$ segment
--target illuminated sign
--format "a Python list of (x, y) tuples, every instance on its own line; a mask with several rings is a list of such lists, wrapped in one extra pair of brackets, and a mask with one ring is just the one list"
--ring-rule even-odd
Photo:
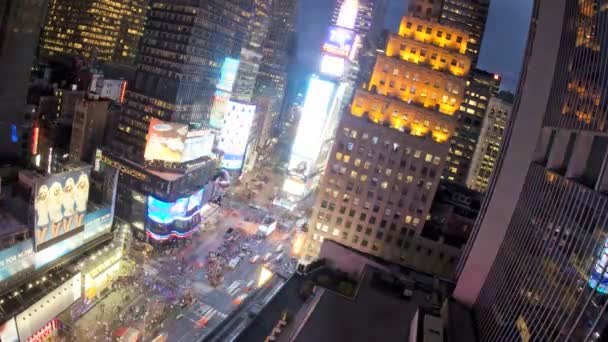
[(321, 60), (320, 73), (334, 77), (340, 78), (344, 75), (346, 66), (346, 60), (343, 58), (331, 55), (323, 54)]
[(235, 81), (239, 66), (240, 62), (238, 59), (230, 58), (225, 58), (224, 62), (221, 69), (220, 79), (216, 87), (217, 89), (226, 91), (231, 92)]
[(221, 131), (218, 147), (225, 154), (220, 167), (230, 170), (240, 170), (242, 166), (247, 146), (249, 135), (255, 114), (256, 106), (238, 103), (230, 101), (228, 105), (228, 110), (225, 119), (225, 124)]
[(110, 233), (113, 221), (113, 216), (111, 207), (106, 207), (90, 213), (87, 213), (85, 217), (85, 221), (84, 238), (85, 242), (103, 234)]
[(317, 159), (323, 143), (323, 138), (329, 118), (328, 115), (335, 96), (336, 85), (334, 82), (323, 80), (313, 75), (310, 80), (295, 138), (292, 147), (290, 160), (288, 168), (291, 170), (300, 169), (300, 173), (304, 175), (309, 171), (311, 166)]
[(359, 6), (358, 0), (345, 0), (341, 6), (337, 21), (337, 25), (345, 28), (354, 29), (355, 27), (356, 19), (358, 14)]
[(12, 318), (11, 318), (0, 326), (0, 341), (5, 342), (19, 342), (19, 341), (16, 324), (14, 317)]
[(219, 129), (223, 128), (224, 122), (224, 118), (228, 109), (228, 103), (230, 99), (230, 93), (220, 90), (216, 90), (214, 96), (213, 103), (210, 116), (209, 125), (214, 128)]
[(120, 95), (119, 97), (119, 101), (120, 103), (124, 103), (127, 87), (128, 82), (125, 80), (122, 82)]
[(139, 180), (143, 181), (147, 180), (147, 176), (143, 173), (133, 169), (105, 156), (106, 155), (101, 155), (100, 160), (105, 164), (109, 166), (113, 167), (117, 169), (121, 172), (125, 173)]
[(178, 163), (182, 161), (182, 155), (185, 145), (185, 141), (188, 131), (188, 126), (180, 124), (166, 122), (156, 119), (152, 119), (149, 126), (147, 141), (144, 157), (147, 160), (159, 160)]
[(34, 246), (32, 240), (25, 240), (1, 251), (0, 252), (0, 282), (8, 279), (14, 275), (31, 267), (34, 265)]
[(323, 52), (333, 55), (343, 57), (349, 57), (352, 51), (355, 47), (355, 41), (356, 33), (353, 31), (342, 27), (330, 26), (328, 32), (325, 42), (323, 46)]
[(605, 294), (608, 293), (608, 266), (607, 268), (608, 260), (608, 240), (606, 240), (602, 249), (599, 257), (593, 267), (591, 274), (589, 278), (589, 287), (594, 288), (597, 292)]
[(182, 156), (182, 162), (186, 162), (207, 156), (207, 157), (211, 157), (214, 155), (213, 150), (215, 139), (215, 135), (209, 130), (200, 130), (196, 131), (189, 131), (186, 138), (184, 150)]
[(36, 155), (38, 151), (39, 130), (39, 125), (37, 119), (34, 123), (32, 138), (31, 153), (32, 155)]
[(189, 197), (181, 198), (174, 202), (165, 202), (157, 199), (151, 196), (148, 197), (148, 217), (153, 221), (160, 224), (169, 224), (175, 221), (187, 221), (197, 214), (197, 212), (192, 213), (190, 212), (194, 209), (200, 209), (201, 203), (202, 202), (203, 188)]
[(47, 338), (51, 336), (55, 331), (59, 329), (60, 325), (59, 319), (55, 318), (46, 324), (39, 330), (33, 335), (24, 341), (27, 342), (42, 342), (47, 340)]
[(361, 46), (361, 37), (357, 34), (355, 37), (355, 41), (353, 47), (350, 52), (349, 56), (349, 60), (354, 61), (357, 56), (358, 51)]
[(84, 230), (84, 222), (89, 192), (89, 168), (70, 171), (59, 174), (52, 175), (36, 183), (34, 226), (35, 224), (35, 242), (37, 251), (45, 248), (61, 239), (65, 239)]

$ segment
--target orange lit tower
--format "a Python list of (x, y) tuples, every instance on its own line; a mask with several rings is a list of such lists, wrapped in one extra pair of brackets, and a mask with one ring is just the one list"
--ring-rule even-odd
[(435, 22), (408, 15), (402, 18), (398, 34), (390, 35), (384, 55), (377, 56), (375, 67), (366, 89), (357, 90), (350, 108), (350, 115), (345, 114), (341, 120), (336, 135), (335, 141), (308, 227), (307, 239), (302, 258), (302, 263), (308, 263), (319, 256), (323, 240), (328, 238), (370, 254), (428, 272), (449, 276), (453, 269), (459, 253), (458, 249), (430, 239), (424, 238), (421, 234), (449, 152), (449, 138), (453, 135), (456, 125), (454, 114), (460, 107), (466, 85), (466, 78), (471, 68), (471, 60), (466, 54), (469, 37), (464, 31)]

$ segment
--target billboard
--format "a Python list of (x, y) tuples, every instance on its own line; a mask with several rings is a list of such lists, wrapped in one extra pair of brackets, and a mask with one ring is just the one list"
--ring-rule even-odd
[(231, 93), (220, 90), (216, 90), (214, 96), (213, 103), (210, 116), (209, 125), (214, 128), (219, 129), (223, 127), (224, 120), (228, 107), (228, 103), (230, 99)]
[(52, 175), (36, 182), (34, 206), (35, 210), (34, 220), (35, 230), (35, 244), (37, 252), (55, 243), (84, 231), (84, 222), (89, 192), (89, 173), (90, 169), (88, 167)]
[(84, 241), (86, 242), (96, 237), (110, 232), (112, 227), (113, 220), (112, 207), (105, 207), (93, 212), (86, 214), (85, 218)]
[(343, 58), (331, 55), (323, 54), (321, 60), (320, 73), (326, 75), (339, 78), (343, 76), (345, 72), (346, 64), (346, 60)]
[(591, 288), (595, 288), (596, 291), (604, 294), (608, 293), (608, 240), (606, 240), (603, 246), (599, 257), (593, 267), (591, 274), (589, 278), (589, 285)]
[(1, 251), (0, 252), (0, 281), (6, 280), (18, 273), (27, 269), (34, 265), (34, 246), (32, 240), (25, 240)]
[(162, 160), (162, 161), (179, 163), (182, 159), (182, 155), (185, 145), (185, 141), (188, 131), (188, 126), (181, 124), (165, 122), (157, 119), (152, 119), (150, 123), (145, 152), (144, 156), (146, 160)]
[(256, 106), (229, 101), (228, 108), (225, 119), (225, 124), (221, 131), (218, 147), (225, 154), (220, 167), (230, 170), (241, 170), (248, 142), (249, 135), (255, 114)]
[(330, 26), (323, 46), (323, 52), (329, 54), (336, 56), (343, 57), (348, 57), (351, 55), (351, 51), (356, 48), (355, 40), (356, 36), (355, 31), (341, 27), (335, 26)]
[(12, 318), (0, 325), (0, 342), (19, 342), (19, 339), (17, 331), (16, 323), (14, 317)]
[(162, 224), (170, 224), (177, 220), (180, 221), (189, 221), (197, 212), (192, 213), (193, 210), (198, 210), (201, 206), (204, 189), (202, 189), (187, 197), (181, 198), (173, 202), (167, 202), (157, 199), (152, 196), (148, 196), (148, 218), (157, 223)]
[(182, 162), (186, 162), (207, 156), (212, 157), (214, 156), (213, 149), (215, 141), (215, 134), (209, 130), (189, 131), (186, 137), (185, 144), (182, 156)]
[(336, 83), (329, 81), (323, 80), (313, 75), (310, 80), (301, 114), (301, 116), (292, 148), (290, 159), (288, 167), (291, 171), (298, 169), (298, 173), (305, 175), (317, 158), (324, 140), (323, 136), (326, 129), (328, 117), (328, 113), (332, 105), (336, 88)]
[(227, 92), (231, 92), (236, 78), (239, 67), (240, 61), (237, 59), (226, 57), (221, 69), (220, 78), (216, 88)]

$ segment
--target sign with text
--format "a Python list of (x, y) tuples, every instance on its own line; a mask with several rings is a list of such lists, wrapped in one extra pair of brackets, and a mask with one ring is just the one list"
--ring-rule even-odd
[(323, 52), (333, 55), (343, 57), (348, 57), (351, 55), (351, 51), (355, 48), (355, 39), (356, 35), (355, 31), (351, 30), (341, 27), (334, 26), (330, 26), (323, 47)]

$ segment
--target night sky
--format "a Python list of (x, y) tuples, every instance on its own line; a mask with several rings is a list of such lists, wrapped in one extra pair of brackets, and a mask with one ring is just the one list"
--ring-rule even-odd
[[(491, 0), (491, 5), (480, 56), (479, 68), (498, 73), (503, 76), (502, 89), (514, 91), (517, 85), (523, 54), (525, 48), (532, 5), (533, 0)], [(318, 61), (321, 42), (330, 19), (332, 9), (334, 5), (334, 0), (299, 0), (297, 24), (298, 44), (298, 58), (301, 63), (314, 70)], [(388, 16), (385, 27), (396, 33), (401, 16), (406, 12), (407, 0), (389, 0)]]

